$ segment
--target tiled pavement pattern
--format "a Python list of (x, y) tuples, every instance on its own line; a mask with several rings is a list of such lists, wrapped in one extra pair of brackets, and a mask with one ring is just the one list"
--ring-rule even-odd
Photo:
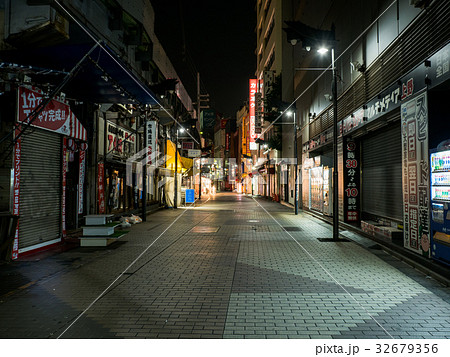
[[(16, 262), (9, 266), (0, 266), (1, 289), (0, 294), (0, 336), (4, 338), (56, 338), (63, 332), (62, 338), (390, 338), (450, 338), (450, 290), (380, 250), (374, 249), (375, 243), (352, 234), (350, 238), (358, 242), (320, 242), (316, 239), (331, 237), (331, 227), (305, 213), (294, 216), (292, 210), (276, 203), (230, 194), (220, 194), (195, 209), (166, 210), (150, 215), (147, 222), (134, 226), (122, 242), (106, 248), (78, 248), (38, 261)], [(147, 247), (145, 254), (121, 276), (91, 308), (74, 323), (70, 325)], [(176, 218), (177, 222), (167, 229)]]

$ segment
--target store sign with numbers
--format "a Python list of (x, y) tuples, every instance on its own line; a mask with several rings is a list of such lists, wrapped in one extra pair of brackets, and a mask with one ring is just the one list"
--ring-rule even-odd
[(349, 138), (345, 138), (344, 157), (344, 219), (346, 223), (354, 223), (359, 222), (360, 218), (360, 166), (359, 147), (355, 141)]

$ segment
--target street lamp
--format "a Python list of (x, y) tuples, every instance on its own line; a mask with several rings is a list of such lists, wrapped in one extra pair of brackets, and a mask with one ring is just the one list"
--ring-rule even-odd
[(294, 166), (295, 170), (294, 179), (294, 211), (296, 216), (298, 213), (298, 181), (297, 183), (298, 177), (298, 163), (297, 142), (297, 132), (296, 115), (295, 110), (289, 110), (287, 113), (288, 116), (293, 116), (293, 123), (294, 133), (293, 131), (294, 139), (294, 156), (295, 162)]
[(175, 153), (175, 163), (174, 182), (174, 208), (177, 209), (178, 189), (177, 173), (178, 159), (178, 132), (182, 133), (186, 130), (182, 127), (178, 128), (180, 129), (177, 128), (176, 133)]
[[(339, 240), (339, 209), (338, 186), (338, 157), (337, 153), (338, 149), (337, 144), (338, 117), (337, 90), (337, 75), (335, 65), (335, 60), (334, 47), (331, 47), (332, 76), (332, 89), (333, 111), (333, 178), (333, 240)], [(322, 47), (317, 50), (321, 54), (325, 54), (329, 49)]]

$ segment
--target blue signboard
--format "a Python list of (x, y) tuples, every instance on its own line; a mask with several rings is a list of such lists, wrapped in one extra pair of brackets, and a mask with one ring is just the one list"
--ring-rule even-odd
[(186, 189), (185, 198), (185, 203), (194, 203), (195, 201), (195, 190), (193, 189)]

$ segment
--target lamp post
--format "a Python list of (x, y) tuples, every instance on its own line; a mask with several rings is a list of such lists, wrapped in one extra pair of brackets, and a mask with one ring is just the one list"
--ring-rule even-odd
[[(147, 210), (146, 212), (147, 206), (147, 157), (145, 157), (143, 168), (143, 180), (142, 201), (142, 221), (146, 222)], [(144, 122), (144, 144), (146, 151), (146, 155), (148, 155), (148, 144), (149, 146), (148, 139), (148, 129), (149, 131), (148, 124), (148, 112), (146, 109), (145, 113)]]
[(331, 48), (332, 74), (333, 79), (332, 82), (333, 118), (333, 205), (333, 240), (336, 241), (339, 239), (339, 218), (338, 177), (337, 134), (337, 111), (338, 107), (337, 102), (337, 77), (335, 65), (334, 50), (336, 41), (334, 24), (330, 31), (317, 29), (306, 25), (298, 21), (284, 21), (288, 27), (284, 29), (287, 35), (287, 40), (294, 46), (299, 40), (302, 41), (302, 46), (309, 52), (313, 47), (318, 48), (318, 52), (322, 54), (328, 52), (328, 48)]
[(334, 48), (331, 48), (332, 62), (332, 69), (333, 81), (332, 85), (333, 107), (333, 160), (334, 164), (333, 173), (333, 240), (339, 240), (339, 209), (338, 186), (338, 171), (337, 138), (338, 138), (337, 131), (338, 114), (337, 93), (337, 76), (335, 67)]
[(174, 182), (174, 208), (177, 209), (178, 189), (177, 171), (178, 167), (178, 131), (180, 131), (182, 133), (184, 132), (184, 128), (181, 127), (180, 129), (177, 128), (176, 131), (175, 153), (175, 163)]
[(297, 184), (298, 176), (298, 162), (297, 141), (297, 134), (296, 115), (295, 110), (294, 110), (286, 112), (289, 116), (293, 116), (293, 124), (294, 146), (294, 157), (295, 161), (294, 166), (295, 173), (294, 174), (294, 209), (295, 215), (298, 215), (298, 182)]
[[(338, 132), (337, 134), (338, 126), (338, 116), (337, 109), (338, 111), (337, 96), (337, 75), (335, 65), (335, 58), (334, 49), (332, 46), (331, 50), (332, 72), (332, 89), (333, 111), (333, 179), (333, 240), (339, 240), (339, 209), (338, 186), (338, 157), (337, 153), (338, 149), (337, 144)], [(327, 48), (322, 47), (317, 50), (321, 54), (328, 52)]]
[(200, 154), (200, 161), (199, 178), (199, 200), (201, 200), (202, 183), (202, 157)]

